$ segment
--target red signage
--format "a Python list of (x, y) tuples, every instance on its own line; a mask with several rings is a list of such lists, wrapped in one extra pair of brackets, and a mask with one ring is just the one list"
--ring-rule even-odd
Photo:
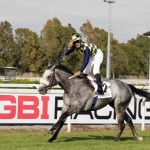
[(20, 95), (16, 96), (18, 97), (11, 95), (0, 95), (0, 100), (1, 108), (3, 103), (3, 109), (0, 112), (0, 119), (15, 119), (13, 118), (22, 119), (38, 119), (36, 118), (45, 119), (49, 119), (48, 108), (48, 102), (50, 101), (49, 96), (41, 96), (39, 100), (39, 96)]

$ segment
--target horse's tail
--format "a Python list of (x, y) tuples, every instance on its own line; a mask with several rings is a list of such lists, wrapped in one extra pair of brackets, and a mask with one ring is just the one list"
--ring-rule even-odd
[(136, 87), (130, 84), (127, 85), (131, 88), (131, 89), (133, 93), (135, 93), (140, 96), (144, 97), (150, 100), (150, 93), (144, 90), (136, 88)]

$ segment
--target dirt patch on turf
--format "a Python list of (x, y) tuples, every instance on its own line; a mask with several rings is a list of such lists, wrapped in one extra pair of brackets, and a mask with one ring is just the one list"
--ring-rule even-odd
[[(117, 131), (118, 129), (118, 125), (114, 124), (116, 125), (72, 125), (71, 130), (72, 131), (77, 131), (75, 132), (80, 131), (84, 131), (82, 132), (86, 131), (84, 132), (91, 131)], [(135, 129), (137, 130), (141, 130), (141, 125), (134, 125)], [(150, 130), (150, 125), (146, 125), (145, 128), (145, 130)], [(125, 127), (125, 130), (130, 130), (130, 128), (127, 124)], [(67, 128), (66, 129), (67, 131)]]
[[(83, 131), (81, 132), (96, 131), (117, 131), (118, 129), (118, 125), (71, 125), (71, 131), (78, 132), (79, 130), (79, 132)], [(33, 126), (25, 125), (18, 125), (16, 126), (0, 126), (0, 131), (5, 130), (19, 130), (34, 131), (43, 131), (47, 132), (52, 126), (53, 125), (31, 125)], [(141, 125), (135, 125), (135, 129), (137, 130), (141, 130)], [(65, 131), (66, 133), (67, 129), (67, 125), (64, 125), (64, 126), (61, 131)], [(150, 130), (150, 125), (146, 125), (145, 128), (145, 130)], [(126, 124), (126, 126), (125, 130), (130, 130), (130, 129)]]

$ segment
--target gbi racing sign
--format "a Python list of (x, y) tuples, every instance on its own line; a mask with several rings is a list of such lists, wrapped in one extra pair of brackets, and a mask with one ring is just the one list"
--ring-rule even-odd
[[(63, 104), (63, 95), (61, 94), (51, 94), (43, 96), (39, 94), (31, 94), (33, 95), (25, 94), (12, 94), (3, 95), (5, 94), (0, 94), (0, 124), (51, 124), (56, 123), (56, 122), (61, 114), (61, 112)], [(113, 110), (110, 106), (106, 106), (106, 107), (100, 110), (98, 110), (86, 113), (75, 114), (71, 116), (71, 122), (75, 124), (113, 124), (117, 123), (116, 119), (116, 115)], [(142, 113), (141, 115), (142, 105), (142, 100), (139, 96), (137, 100), (132, 99), (131, 103), (127, 111), (128, 113), (132, 118), (134, 123), (141, 123)], [(150, 124), (150, 101), (146, 101), (145, 116), (145, 123), (146, 123)]]

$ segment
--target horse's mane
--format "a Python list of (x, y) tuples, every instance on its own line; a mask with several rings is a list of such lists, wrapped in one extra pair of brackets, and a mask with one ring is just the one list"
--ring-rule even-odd
[[(55, 69), (58, 69), (64, 71), (73, 75), (74, 73), (71, 71), (72, 70), (67, 67), (61, 64), (58, 65), (57, 66), (56, 64)], [(84, 78), (82, 76), (78, 76), (77, 78)]]
[(74, 74), (70, 69), (65, 66), (61, 64), (58, 65), (57, 66), (56, 64), (55, 69), (59, 69), (68, 73), (73, 74)]
[[(65, 66), (61, 64), (58, 65), (57, 66), (56, 64), (55, 69), (58, 69), (64, 71), (73, 75), (74, 74), (70, 69)], [(86, 79), (82, 77), (84, 76), (78, 76), (75, 78), (84, 79), (85, 79), (85, 83), (89, 86), (91, 87), (90, 83), (89, 85), (89, 81), (86, 77)]]

